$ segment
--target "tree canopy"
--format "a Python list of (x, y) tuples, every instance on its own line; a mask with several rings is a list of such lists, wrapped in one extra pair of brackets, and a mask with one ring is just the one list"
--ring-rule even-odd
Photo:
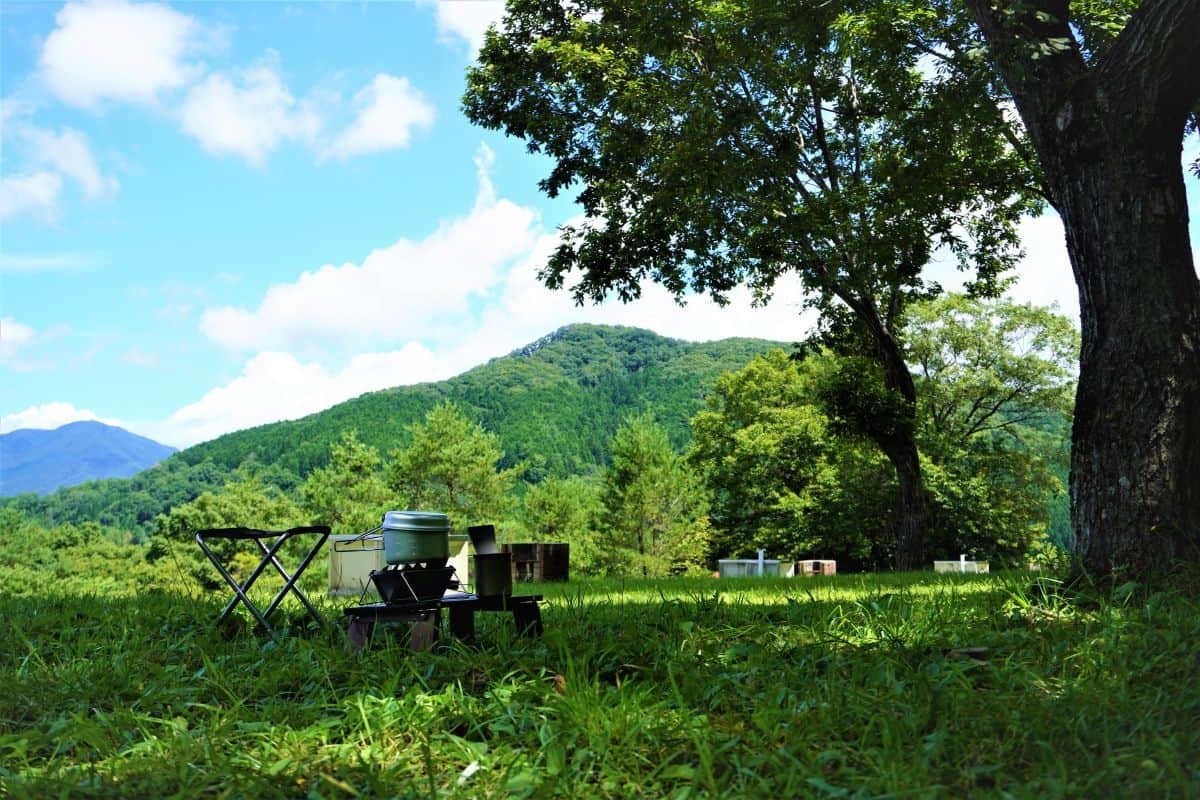
[[(861, 329), (860, 352), (881, 364), (880, 381), (903, 400), (897, 410), (911, 419), (916, 396), (896, 338), (899, 316), (909, 301), (939, 291), (919, 277), (935, 247), (944, 246), (975, 272), (977, 288), (990, 292), (1016, 255), (1014, 223), (1032, 200), (1019, 134), (996, 106), (991, 72), (964, 55), (956, 70), (930, 66), (922, 38), (971, 37), (968, 19), (951, 5), (884, 14), (875, 5), (846, 2), (581, 2), (568, 4), (521, 0), (510, 3), (502, 28), (490, 32), (476, 67), (469, 72), (465, 106), (469, 119), (525, 139), (531, 150), (551, 156), (555, 165), (540, 185), (549, 196), (574, 189), (586, 219), (563, 229), (561, 242), (541, 274), (550, 287), (562, 287), (571, 275), (576, 300), (599, 300), (611, 292), (625, 300), (638, 296), (642, 281), (655, 280), (680, 297), (695, 291), (723, 300), (733, 287), (745, 283), (764, 301), (782, 273), (797, 273), (810, 291), (810, 304), (829, 315), (848, 309)], [(896, 554), (902, 568), (921, 564), (921, 471), (910, 425), (898, 425), (876, 441), (897, 469), (904, 515)]]
[[(912, 306), (905, 354), (917, 371), (921, 386), (917, 431), (927, 482), (929, 516), (928, 545), (935, 558), (951, 558), (964, 551), (1009, 565), (1025, 559), (1033, 543), (1046, 540), (1053, 506), (1064, 492), (1058, 471), (1067, 457), (1061, 421), (1069, 411), (1078, 335), (1068, 320), (1045, 309), (998, 301), (984, 302), (956, 294)], [(826, 352), (795, 360), (779, 349), (720, 379), (704, 410), (693, 419), (694, 439), (689, 458), (701, 471), (712, 496), (713, 545), (718, 556), (743, 556), (760, 547), (787, 558), (834, 558), (849, 568), (880, 568), (893, 557), (897, 484), (860, 432), (865, 422), (839, 420), (838, 393), (855, 391), (854, 376), (861, 376), (861, 359)], [(871, 407), (871, 399), (858, 398), (846, 404), (858, 414)], [(877, 394), (871, 381), (861, 382), (869, 396)]]

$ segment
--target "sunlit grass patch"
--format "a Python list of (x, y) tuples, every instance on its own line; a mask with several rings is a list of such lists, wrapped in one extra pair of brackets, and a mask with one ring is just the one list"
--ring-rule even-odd
[[(1150, 797), (1200, 795), (1200, 696), (1192, 677), (1200, 670), (1200, 610), (1193, 599), (1168, 593), (1073, 597), (1023, 574), (941, 575), (926, 574), (790, 579), (604, 580), (517, 587), (543, 593), (544, 637), (519, 638), (506, 615), (480, 615), (478, 650), (448, 641), (427, 652), (413, 652), (386, 636), (365, 652), (352, 652), (338, 623), (345, 600), (317, 600), (333, 627), (311, 626), (293, 601), (286, 602), (279, 636), (256, 634), (241, 611), (238, 625), (221, 629), (212, 624), (228, 595), (137, 577), (125, 585), (63, 581), (39, 595), (0, 593), (0, 792), (16, 796), (493, 797), (970, 796), (1075, 797)], [(320, 575), (313, 575), (309, 596), (320, 596)]]

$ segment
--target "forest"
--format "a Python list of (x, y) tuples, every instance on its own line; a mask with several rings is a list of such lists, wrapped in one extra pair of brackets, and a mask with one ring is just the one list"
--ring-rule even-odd
[(1069, 321), (1046, 309), (950, 295), (912, 307), (905, 324), (907, 352), (919, 389), (918, 414), (908, 421), (868, 379), (874, 365), (811, 341), (793, 349), (750, 340), (691, 346), (632, 329), (575, 326), (448, 382), (372, 394), (311, 417), (241, 432), (190, 448), (130, 480), (93, 482), (39, 498), (30, 494), (7, 500), (5, 510), (68, 537), (84, 534), (144, 544), (152, 562), (180, 543), (195, 576), (205, 584), (213, 580), (188, 544), (195, 529), (243, 525), (269, 529), (326, 523), (339, 533), (365, 532), (389, 509), (416, 508), (448, 512), (456, 529), (493, 522), (507, 541), (567, 541), (574, 575), (662, 575), (708, 572), (719, 558), (750, 556), (761, 548), (779, 559), (831, 558), (845, 571), (894, 569), (899, 522), (897, 475), (868, 433), (882, 426), (911, 424), (920, 449), (930, 512), (926, 538), (931, 560), (965, 554), (1003, 566), (1061, 557), (1070, 544), (1064, 491), (1077, 333)]

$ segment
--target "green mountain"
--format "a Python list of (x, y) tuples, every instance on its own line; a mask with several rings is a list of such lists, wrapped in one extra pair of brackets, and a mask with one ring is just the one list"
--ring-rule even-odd
[(642, 329), (581, 324), (565, 327), (525, 347), (445, 381), (401, 387), (370, 393), (298, 420), (275, 423), (232, 433), (176, 453), (159, 466), (122, 481), (96, 481), (39, 498), (28, 495), (5, 502), (51, 523), (93, 521), (145, 534), (157, 514), (222, 484), (235, 469), (247, 462), (257, 465), (266, 479), (291, 489), (311, 471), (327, 463), (330, 445), (349, 429), (385, 454), (409, 441), (408, 427), (441, 401), (452, 401), (502, 440), (506, 466), (525, 462), (527, 481), (594, 470), (607, 463), (611, 438), (626, 416), (650, 408), (681, 450), (690, 440), (689, 420), (703, 405), (705, 395), (719, 374), (744, 367), (755, 355), (781, 344), (758, 339), (732, 339), (708, 343), (692, 343), (666, 338)]

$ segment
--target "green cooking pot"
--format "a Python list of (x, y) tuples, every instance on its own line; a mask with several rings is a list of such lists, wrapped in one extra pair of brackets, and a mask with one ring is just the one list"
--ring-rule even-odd
[(445, 564), (449, 557), (449, 537), (450, 523), (447, 515), (434, 512), (410, 511), (390, 511), (384, 514), (381, 530), (385, 553), (385, 559), (388, 564), (404, 564), (420, 562)]

